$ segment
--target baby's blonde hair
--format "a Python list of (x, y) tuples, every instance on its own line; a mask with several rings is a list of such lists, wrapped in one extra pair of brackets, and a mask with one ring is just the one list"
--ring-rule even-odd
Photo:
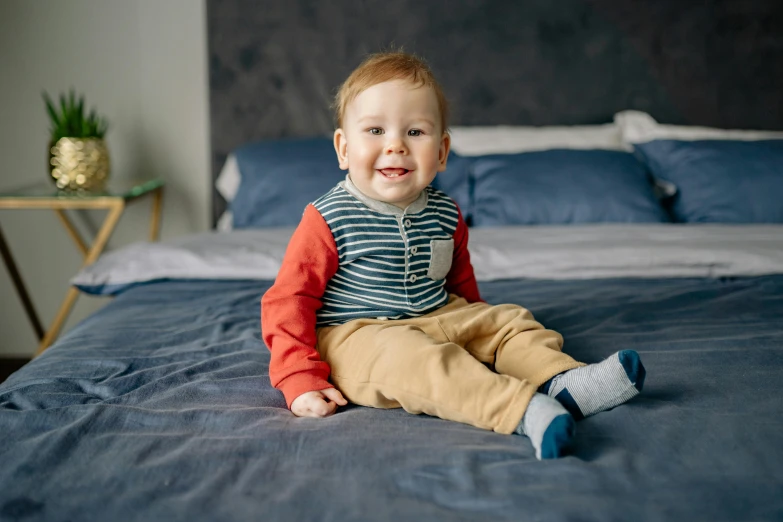
[(421, 59), (413, 55), (400, 51), (372, 53), (354, 70), (340, 87), (335, 97), (334, 106), (337, 126), (342, 127), (347, 105), (365, 90), (373, 86), (387, 81), (398, 80), (406, 80), (418, 87), (423, 86), (432, 88), (436, 96), (440, 115), (441, 132), (446, 132), (448, 125), (448, 103), (440, 85), (437, 81), (428, 65)]

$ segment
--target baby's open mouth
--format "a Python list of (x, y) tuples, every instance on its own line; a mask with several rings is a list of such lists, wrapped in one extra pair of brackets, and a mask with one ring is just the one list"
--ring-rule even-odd
[(407, 169), (401, 168), (387, 168), (385, 169), (380, 169), (379, 172), (383, 174), (385, 177), (392, 178), (398, 177), (406, 174), (411, 171)]

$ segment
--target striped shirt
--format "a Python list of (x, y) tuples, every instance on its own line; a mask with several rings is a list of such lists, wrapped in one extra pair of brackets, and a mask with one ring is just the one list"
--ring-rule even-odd
[(453, 237), (458, 221), (458, 211), (455, 203), (443, 193), (430, 187), (423, 191), (419, 198), (404, 210), (392, 205), (369, 199), (356, 190), (347, 179), (312, 204), (329, 226), (337, 246), (339, 267), (326, 288), (322, 300), (322, 307), (317, 314), (317, 326), (338, 325), (353, 319), (365, 317), (396, 319), (415, 317), (426, 314), (447, 303), (448, 295), (444, 287), (453, 252)]

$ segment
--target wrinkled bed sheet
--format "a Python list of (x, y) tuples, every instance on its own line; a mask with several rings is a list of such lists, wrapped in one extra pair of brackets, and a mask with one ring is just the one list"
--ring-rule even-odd
[(574, 455), (555, 461), (537, 462), (528, 441), (422, 415), (349, 406), (327, 419), (294, 418), (267, 379), (269, 355), (259, 333), (259, 300), (269, 283), (256, 281), (171, 281), (133, 287), (68, 333), (56, 345), (0, 385), (0, 520), (342, 521), (457, 520), (781, 520), (783, 514), (783, 275), (747, 278), (547, 281), (512, 280), (481, 283), (482, 294), (490, 303), (515, 302), (530, 308), (542, 323), (564, 334), (566, 352), (592, 363), (622, 348), (639, 350), (648, 371), (644, 393), (626, 405), (579, 422)]

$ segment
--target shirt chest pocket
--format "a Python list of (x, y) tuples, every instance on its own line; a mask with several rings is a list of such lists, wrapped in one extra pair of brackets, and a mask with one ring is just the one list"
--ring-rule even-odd
[(451, 268), (453, 256), (454, 244), (453, 238), (446, 240), (430, 240), (430, 246), (431, 256), (427, 276), (434, 280), (440, 280), (445, 278)]

